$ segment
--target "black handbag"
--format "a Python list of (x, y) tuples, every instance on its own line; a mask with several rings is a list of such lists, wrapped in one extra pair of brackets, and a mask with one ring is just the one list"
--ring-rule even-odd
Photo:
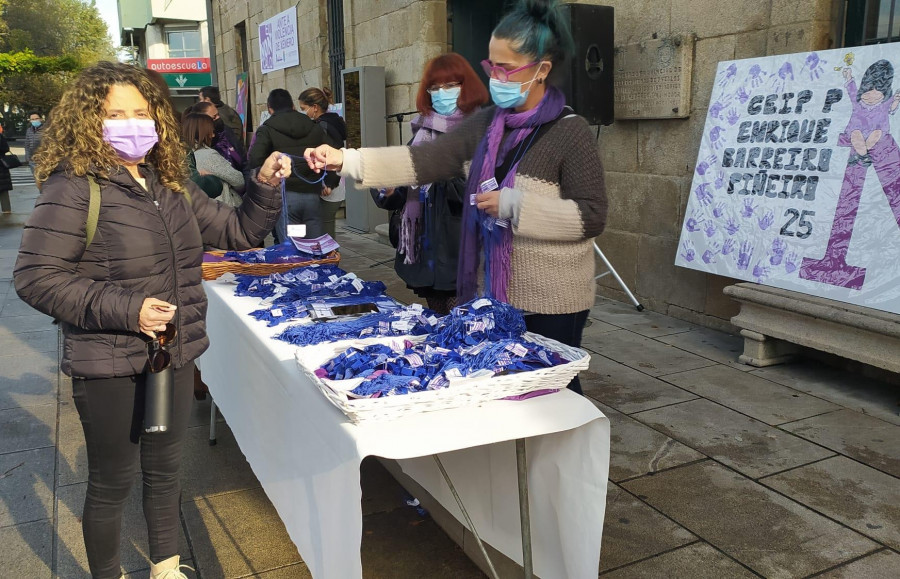
[(0, 158), (0, 160), (7, 169), (10, 169), (19, 167), (23, 164), (18, 157), (14, 153), (8, 152)]

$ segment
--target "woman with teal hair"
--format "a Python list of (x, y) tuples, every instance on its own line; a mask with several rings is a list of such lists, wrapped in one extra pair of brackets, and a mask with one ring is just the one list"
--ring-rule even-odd
[[(563, 93), (553, 84), (572, 46), (571, 35), (557, 1), (520, 0), (494, 29), (483, 66), (490, 79), (490, 94), (495, 105), (474, 113), (440, 139), (413, 147), (337, 149), (325, 145), (305, 152), (311, 168), (335, 170), (372, 188), (435, 182), (459, 176), (467, 178), (457, 280), (457, 297), (461, 303), (479, 295), (489, 296), (525, 310), (528, 330), (579, 347), (586, 318), (595, 298), (593, 239), (604, 230), (608, 205), (596, 138), (585, 120), (566, 107)], [(576, 377), (568, 388), (581, 393), (580, 383)]]

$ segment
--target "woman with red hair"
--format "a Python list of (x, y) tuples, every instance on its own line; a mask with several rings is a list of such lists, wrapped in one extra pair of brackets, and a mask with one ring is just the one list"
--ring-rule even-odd
[[(395, 271), (417, 295), (425, 299), (429, 308), (440, 314), (447, 314), (456, 302), (457, 259), (466, 179), (456, 177), (448, 180), (412, 187), (402, 187), (371, 192), (376, 204), (393, 212), (391, 239), (396, 248)], [(449, 53), (433, 58), (425, 67), (416, 102), (419, 114), (410, 122), (414, 133), (411, 146), (431, 141), (450, 131), (461, 121), (488, 101), (488, 92), (468, 62), (459, 54)]]

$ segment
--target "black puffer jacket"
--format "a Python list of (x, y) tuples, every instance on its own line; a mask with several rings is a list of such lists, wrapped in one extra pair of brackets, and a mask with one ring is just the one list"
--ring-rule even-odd
[(177, 368), (197, 358), (208, 346), (205, 325), (207, 301), (201, 282), (201, 267), (204, 245), (245, 249), (256, 246), (274, 226), (281, 203), (279, 190), (252, 181), (242, 205), (235, 209), (211, 199), (190, 182), (190, 199), (163, 186), (150, 166), (140, 165), (147, 187), (145, 191), (123, 167), (108, 180), (97, 179), (101, 187), (101, 204), (97, 229), (91, 245), (86, 248), (86, 226), (89, 202), (88, 178), (71, 176), (59, 169), (46, 181), (25, 228), (14, 275), (17, 294), (31, 306), (61, 321), (65, 340), (62, 370), (72, 377), (103, 378), (143, 373), (147, 360), (146, 338), (139, 331), (139, 314), (144, 298), (154, 297), (179, 306), (174, 318), (179, 334), (172, 351)]
[[(274, 113), (256, 132), (255, 141), (249, 152), (248, 166), (252, 168), (259, 167), (272, 152), (279, 151), (296, 157), (292, 160), (292, 176), (285, 181), (286, 189), (294, 192), (319, 194), (323, 186), (317, 182), (322, 176), (312, 171), (302, 159), (306, 149), (326, 144), (336, 147), (342, 147), (342, 143), (333, 141), (322, 128), (305, 115), (295, 110)], [(336, 173), (330, 171), (325, 177), (325, 184), (332, 188), (336, 187), (340, 180)]]

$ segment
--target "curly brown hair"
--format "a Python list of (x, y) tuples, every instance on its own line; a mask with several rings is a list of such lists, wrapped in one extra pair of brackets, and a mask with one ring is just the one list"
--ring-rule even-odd
[(184, 192), (188, 174), (185, 162), (185, 151), (180, 139), (178, 124), (170, 101), (142, 69), (127, 64), (104, 61), (85, 69), (63, 94), (59, 103), (52, 111), (52, 121), (44, 131), (41, 145), (35, 156), (35, 179), (39, 186), (62, 164), (68, 173), (81, 176), (91, 173), (106, 179), (122, 162), (111, 146), (103, 140), (104, 103), (112, 85), (130, 85), (136, 88), (148, 102), (150, 117), (155, 121), (159, 140), (145, 160), (155, 167), (161, 182), (172, 191)]

